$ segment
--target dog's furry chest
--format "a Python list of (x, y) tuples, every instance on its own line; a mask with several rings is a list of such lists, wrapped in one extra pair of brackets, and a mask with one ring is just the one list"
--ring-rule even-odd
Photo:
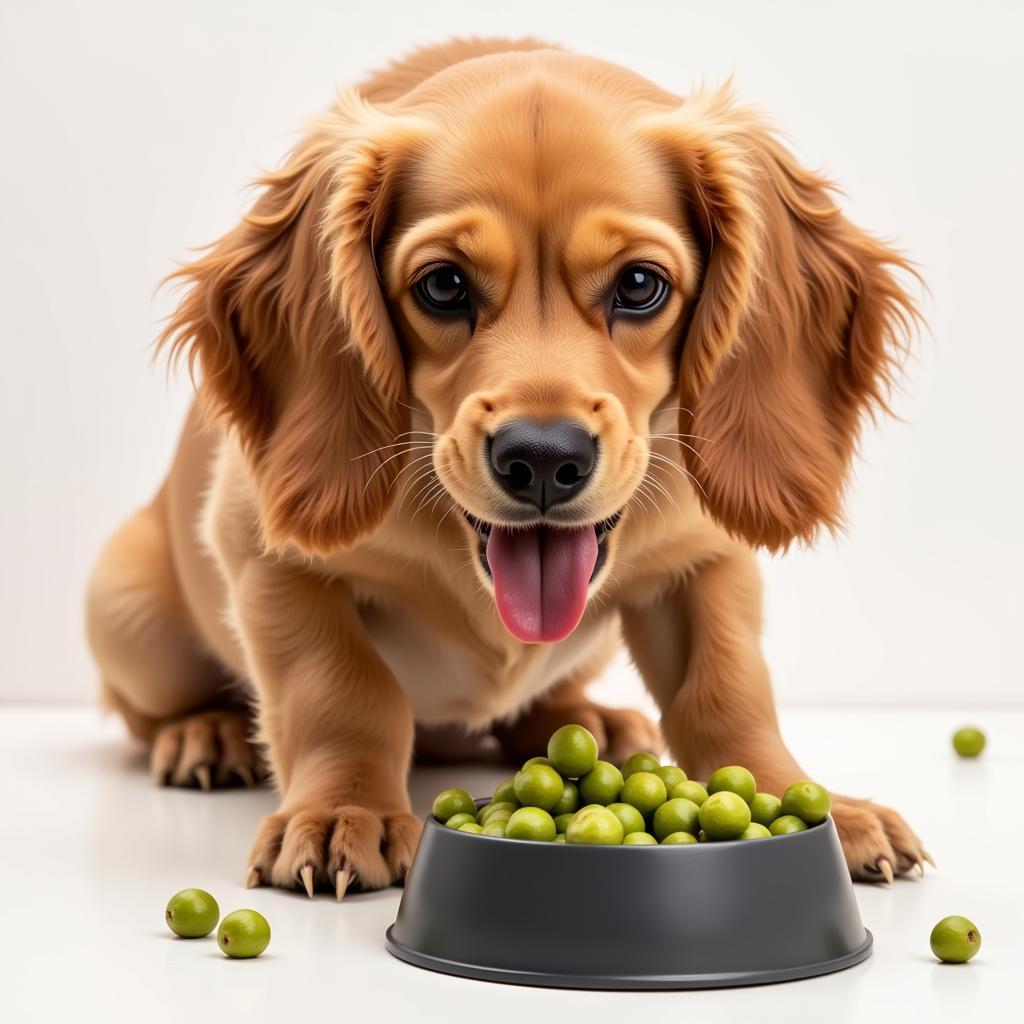
[(555, 684), (599, 657), (619, 633), (617, 619), (611, 612), (584, 623), (567, 640), (551, 645), (490, 646), (484, 636), (478, 644), (467, 643), (465, 637), (446, 637), (433, 624), (418, 618), (403, 604), (376, 600), (361, 604), (362, 620), (375, 648), (402, 686), (416, 721), (424, 724), (457, 723), (472, 729), (481, 728), (495, 720), (512, 716)]

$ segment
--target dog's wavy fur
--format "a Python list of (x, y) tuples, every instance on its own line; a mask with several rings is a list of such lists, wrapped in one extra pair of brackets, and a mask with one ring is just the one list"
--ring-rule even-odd
[[(280, 170), (262, 177), (253, 210), (201, 257), (172, 276), (187, 289), (160, 342), (192, 368), (200, 393), (166, 484), (109, 543), (91, 579), (87, 620), (107, 699), (152, 747), (153, 772), (163, 781), (210, 786), (273, 771), (282, 807), (262, 824), (250, 861), (249, 884), (382, 887), (404, 874), (418, 834), (404, 785), (416, 733), (451, 754), (461, 729), (491, 732), (517, 757), (566, 720), (590, 725), (609, 756), (661, 741), (642, 715), (595, 706), (582, 691), (623, 637), (662, 713), (661, 729), (672, 753), (694, 774), (737, 760), (754, 768), (762, 788), (777, 790), (804, 774), (781, 742), (758, 640), (761, 599), (753, 548), (780, 550), (840, 526), (842, 493), (862, 416), (882, 409), (915, 311), (901, 281), (914, 273), (900, 254), (854, 226), (838, 208), (829, 181), (801, 167), (760, 116), (736, 104), (724, 88), (677, 99), (625, 70), (528, 41), (466, 40), (422, 50), (347, 93), (311, 124)], [(625, 506), (582, 624), (567, 641), (538, 647), (518, 643), (501, 628), (461, 510), (500, 519), (499, 499), (474, 453), (495, 425), (513, 414), (576, 416), (600, 436), (606, 471), (591, 485), (590, 522)], [(672, 299), (647, 326), (610, 327), (585, 308), (613, 248), (627, 244), (655, 249), (672, 268)], [(893, 810), (839, 796), (833, 813), (854, 875), (873, 878), (921, 864), (920, 842)], [(448, 245), (473, 266), (491, 310), (475, 330), (431, 321), (409, 296), (409, 267)], [(249, 742), (249, 705), (255, 709), (261, 747)]]

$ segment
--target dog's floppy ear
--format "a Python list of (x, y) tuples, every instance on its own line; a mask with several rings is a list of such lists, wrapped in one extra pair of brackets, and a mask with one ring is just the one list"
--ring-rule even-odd
[(292, 544), (307, 554), (323, 555), (351, 543), (381, 520), (389, 506), (391, 486), (404, 460), (389, 458), (408, 423), (403, 357), (379, 285), (374, 251), (386, 223), (396, 171), (425, 135), (422, 122), (385, 115), (353, 93), (343, 94), (330, 113), (316, 120), (280, 170), (259, 180), (262, 190), (250, 213), (201, 258), (171, 276), (191, 285), (160, 339), (175, 355), (186, 351), (190, 368), (200, 370), (199, 392), (206, 405), (235, 429), (252, 466), (258, 490), (263, 538), (272, 549)]
[(840, 525), (842, 491), (863, 413), (884, 408), (903, 338), (917, 315), (914, 306), (893, 272), (914, 272), (899, 254), (851, 224), (836, 206), (828, 181), (802, 168), (757, 116), (736, 108), (725, 91), (698, 94), (673, 111), (653, 116), (643, 125), (643, 136), (671, 158), (679, 173), (693, 230), (703, 246), (704, 265), (699, 294), (683, 341), (680, 366), (680, 432), (709, 440), (692, 440), (700, 455), (686, 449), (687, 467), (702, 487), (701, 500), (714, 518), (747, 541), (775, 550)]

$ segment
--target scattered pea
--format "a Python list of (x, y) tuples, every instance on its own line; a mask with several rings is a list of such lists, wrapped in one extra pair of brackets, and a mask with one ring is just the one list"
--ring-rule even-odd
[(967, 918), (957, 915), (944, 917), (935, 925), (930, 934), (930, 942), (931, 950), (938, 959), (946, 963), (964, 964), (976, 955), (981, 946), (981, 935), (977, 927)]
[(476, 823), (475, 815), (463, 812), (461, 812), (453, 815), (445, 821), (446, 827), (457, 830), (461, 828), (464, 824), (472, 823)]
[(517, 805), (510, 802), (493, 802), (484, 809), (485, 813), (481, 823), (485, 824), (491, 821), (495, 817), (504, 815), (506, 819), (517, 809)]
[(748, 805), (756, 793), (756, 784), (753, 774), (743, 766), (733, 765), (717, 769), (709, 778), (706, 789), (709, 795), (713, 795), (719, 792), (729, 792), (739, 795)]
[(489, 836), (503, 838), (506, 836), (506, 821), (490, 821), (483, 827), (482, 834)]
[(783, 815), (773, 821), (769, 827), (769, 830), (772, 836), (778, 836), (790, 834), (803, 831), (807, 829), (807, 824), (798, 817), (794, 815)]
[(975, 727), (962, 727), (953, 734), (952, 741), (956, 753), (962, 757), (969, 758), (976, 757), (981, 754), (986, 744), (986, 738), (983, 732)]
[(249, 909), (232, 911), (221, 921), (218, 931), (218, 945), (228, 957), (243, 959), (258, 957), (269, 945), (271, 934), (269, 923), (259, 912)]
[(183, 938), (200, 938), (209, 934), (216, 928), (220, 914), (218, 904), (211, 894), (203, 890), (195, 888), (188, 888), (177, 893), (170, 898), (165, 910), (165, 921), (172, 932)]
[(752, 821), (750, 825), (737, 838), (741, 840), (762, 839), (771, 838), (772, 834), (766, 826), (760, 823)]
[(467, 822), (459, 827), (458, 831), (476, 834), (481, 834), (484, 830), (483, 826), (475, 822)]
[(592, 770), (598, 759), (598, 744), (593, 734), (580, 725), (570, 724), (561, 727), (552, 734), (547, 747), (547, 755), (551, 765), (565, 778), (579, 778)]

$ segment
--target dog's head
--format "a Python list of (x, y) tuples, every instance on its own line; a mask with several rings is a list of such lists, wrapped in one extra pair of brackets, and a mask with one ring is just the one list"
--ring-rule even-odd
[[(748, 542), (777, 550), (839, 523), (842, 488), (863, 411), (883, 403), (898, 334), (914, 311), (892, 272), (906, 267), (899, 256), (849, 223), (833, 202), (827, 182), (802, 168), (759, 119), (719, 92), (679, 101), (620, 68), (554, 51), (490, 56), (457, 64), (389, 104), (374, 106), (350, 93), (311, 128), (281, 172), (270, 175), (250, 217), (182, 274), (194, 282), (166, 334), (201, 364), (204, 391), (236, 427), (254, 466), (266, 542), (322, 556), (352, 543), (384, 518), (402, 468), (427, 467), (463, 514), (480, 572), (509, 631), (525, 641), (555, 641), (572, 631), (614, 562), (617, 526), (651, 470), (652, 416), (677, 410), (679, 457), (707, 514)], [(410, 410), (422, 410), (429, 432), (410, 434)]]

